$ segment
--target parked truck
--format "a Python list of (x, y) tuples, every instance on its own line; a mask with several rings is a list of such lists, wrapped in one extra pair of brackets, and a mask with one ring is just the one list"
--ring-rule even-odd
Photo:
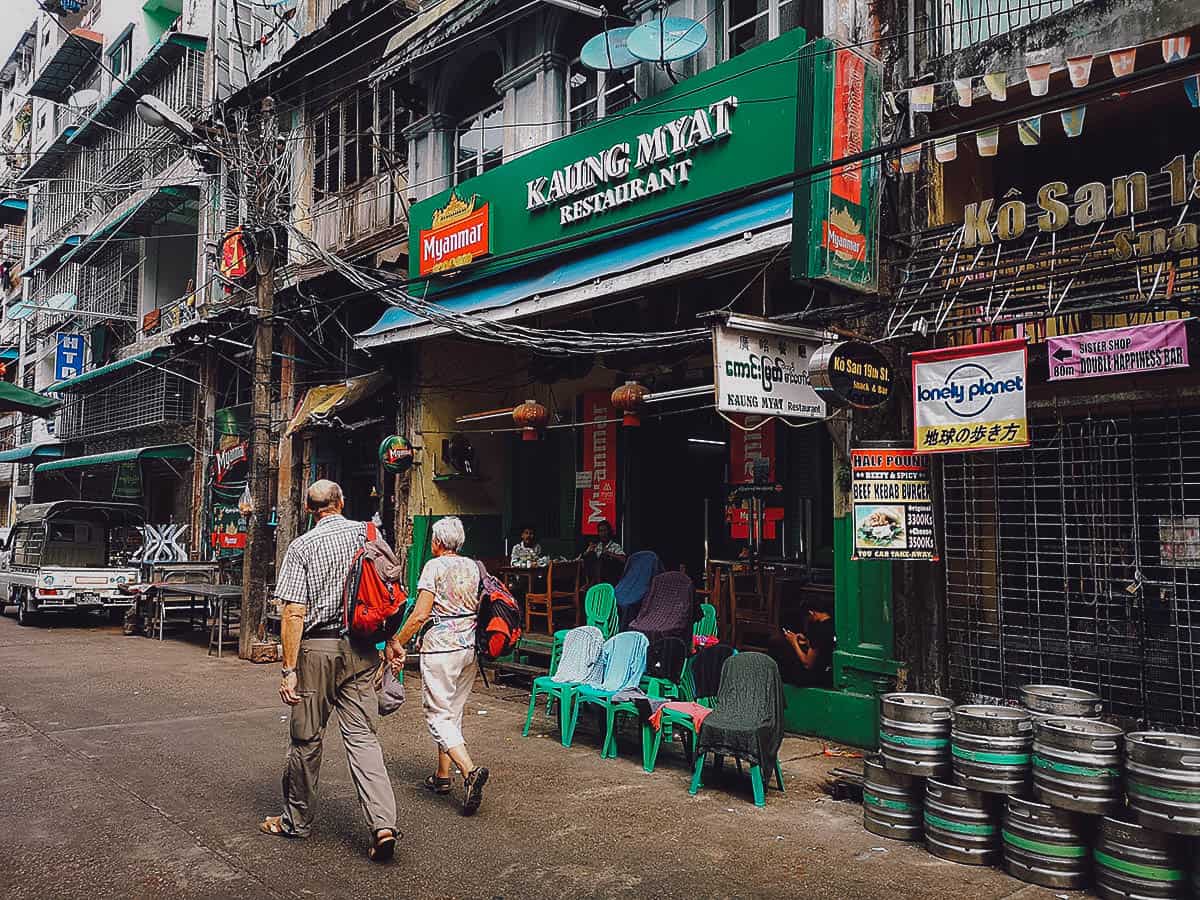
[(141, 506), (125, 503), (68, 500), (29, 505), (21, 509), (0, 555), (0, 602), (16, 607), (18, 624), (32, 625), (41, 614), (70, 611), (126, 611), (133, 600), (122, 588), (138, 581), (138, 568), (132, 561), (141, 545), (144, 518)]

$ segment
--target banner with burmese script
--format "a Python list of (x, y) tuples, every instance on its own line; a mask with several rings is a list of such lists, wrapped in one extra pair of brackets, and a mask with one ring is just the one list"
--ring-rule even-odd
[(1029, 446), (1029, 437), (1026, 402), (1027, 384), (1027, 347), (1024, 338), (911, 353), (912, 367), (915, 451), (919, 453), (934, 453), (1015, 448)]

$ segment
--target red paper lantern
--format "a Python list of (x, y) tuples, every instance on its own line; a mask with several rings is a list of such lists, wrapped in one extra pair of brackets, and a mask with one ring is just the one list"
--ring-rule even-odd
[(548, 412), (546, 407), (530, 399), (514, 408), (513, 413), (513, 419), (517, 426), (522, 429), (522, 439), (526, 441), (534, 441), (538, 439), (540, 430), (544, 428), (548, 421)]
[(650, 393), (648, 388), (634, 381), (627, 381), (625, 384), (614, 390), (611, 396), (611, 401), (614, 407), (623, 412), (623, 425), (630, 427), (640, 427), (640, 410), (644, 405), (646, 396)]

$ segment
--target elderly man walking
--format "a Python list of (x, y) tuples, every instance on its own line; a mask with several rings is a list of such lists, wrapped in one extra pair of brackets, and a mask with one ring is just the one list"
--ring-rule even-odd
[(333, 481), (319, 480), (307, 490), (306, 507), (316, 517), (315, 527), (290, 543), (278, 575), (275, 595), (282, 609), (283, 668), (279, 696), (290, 708), (290, 744), (283, 781), (283, 814), (266, 818), (259, 827), (264, 833), (299, 839), (309, 835), (316, 806), (324, 727), (335, 709), (354, 785), (373, 840), (368, 855), (377, 862), (392, 858), (397, 840), (395, 799), (370, 710), (377, 703), (372, 680), (380, 662), (376, 647), (344, 636), (343, 592), (355, 553), (364, 546), (367, 524), (344, 519), (342, 489)]

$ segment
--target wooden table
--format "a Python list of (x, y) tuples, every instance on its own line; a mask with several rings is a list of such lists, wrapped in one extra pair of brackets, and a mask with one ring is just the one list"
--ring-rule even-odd
[(540, 577), (544, 579), (548, 572), (550, 566), (539, 566), (529, 567), (506, 565), (498, 569), (497, 573), (510, 590), (514, 590), (515, 583), (524, 580), (526, 593), (533, 588), (535, 578)]

